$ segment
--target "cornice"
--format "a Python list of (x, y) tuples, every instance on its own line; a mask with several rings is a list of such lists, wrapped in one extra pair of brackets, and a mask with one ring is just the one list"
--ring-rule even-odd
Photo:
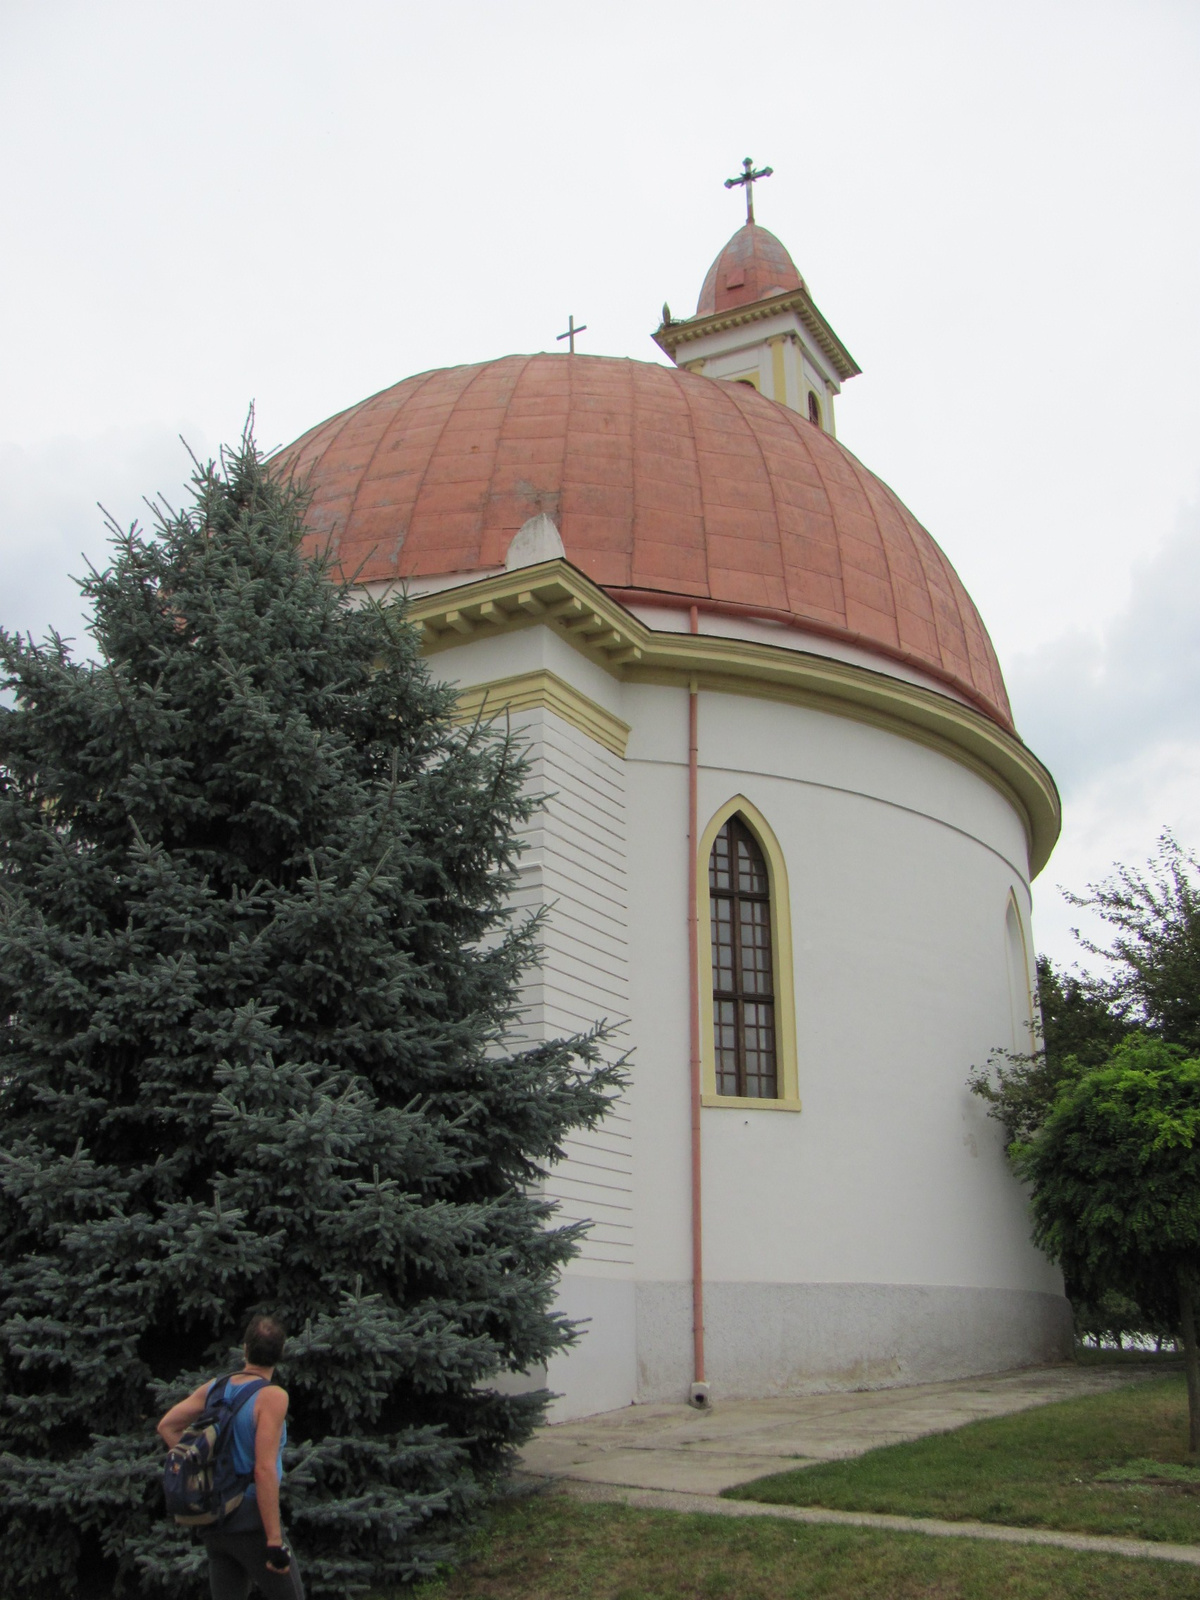
[(989, 717), (952, 697), (856, 664), (772, 645), (709, 634), (662, 632), (651, 629), (565, 560), (554, 560), (412, 599), (407, 614), (420, 629), (425, 654), (536, 625), (545, 625), (617, 679), (753, 696), (806, 706), (869, 723), (933, 748), (977, 773), (1003, 794), (1024, 822), (1029, 846), (1031, 874), (1036, 876), (1048, 859), (1061, 829), (1061, 804), (1051, 774), (1023, 743)]
[(537, 669), (470, 686), (458, 693), (457, 706), (460, 720), (472, 720), (478, 716), (486, 718), (503, 710), (518, 712), (535, 707), (547, 708), (617, 756), (624, 758), (631, 729), (629, 725), (548, 669)]
[(679, 346), (710, 334), (768, 318), (785, 311), (794, 311), (830, 361), (842, 382), (862, 371), (804, 288), (799, 288), (720, 312), (662, 325), (651, 337), (673, 361)]

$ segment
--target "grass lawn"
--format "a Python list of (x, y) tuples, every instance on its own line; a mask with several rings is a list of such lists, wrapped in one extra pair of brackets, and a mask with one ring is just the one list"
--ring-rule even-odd
[(1190, 1543), (1200, 1542), (1200, 1471), (1185, 1468), (1187, 1404), (1182, 1374), (1144, 1381), (1105, 1394), (1054, 1403), (1009, 1416), (975, 1422), (954, 1431), (875, 1450), (859, 1458), (793, 1470), (726, 1491), (729, 1497), (771, 1503), (973, 1520)]
[(1200, 1600), (1200, 1570), (1170, 1563), (916, 1535), (875, 1533), (857, 1529), (799, 1526), (767, 1517), (742, 1520), (637, 1510), (618, 1505), (581, 1504), (556, 1495), (499, 1506), (469, 1561), (455, 1574), (407, 1593), (406, 1600), (1000, 1600)]

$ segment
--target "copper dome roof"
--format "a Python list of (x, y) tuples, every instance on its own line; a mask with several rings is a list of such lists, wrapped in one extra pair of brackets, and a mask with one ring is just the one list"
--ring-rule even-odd
[(746, 224), (733, 235), (710, 267), (703, 283), (695, 315), (705, 316), (724, 311), (802, 287), (803, 281), (786, 248), (771, 232), (755, 224)]
[(995, 653), (976, 609), (940, 548), (891, 491), (827, 433), (749, 387), (627, 359), (546, 353), (434, 371), (409, 378), (315, 427), (274, 458), (277, 466), (308, 478), (313, 494), (308, 520), (313, 544), (331, 544), (343, 571), (365, 582), (492, 571), (503, 566), (510, 539), (533, 514), (547, 512), (559, 528), (568, 561), (619, 598), (683, 597), (724, 609), (775, 617), (872, 652), (926, 671), (1011, 728), (1008, 702)]

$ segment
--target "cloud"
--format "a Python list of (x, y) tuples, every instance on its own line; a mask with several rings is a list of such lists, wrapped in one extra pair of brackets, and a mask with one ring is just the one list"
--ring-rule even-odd
[(1034, 887), (1037, 948), (1061, 963), (1096, 969), (1098, 960), (1081, 952), (1071, 930), (1077, 929), (1101, 947), (1110, 943), (1112, 933), (1092, 911), (1070, 905), (1061, 890), (1083, 894), (1089, 886), (1109, 876), (1117, 864), (1144, 868), (1164, 827), (1168, 827), (1184, 845), (1200, 846), (1200, 741), (1165, 740), (1109, 767), (1065, 796), (1063, 835), (1048, 866)]
[[(88, 562), (102, 568), (108, 560), (108, 536), (99, 502), (124, 526), (135, 519), (145, 524), (151, 516), (142, 499), (161, 492), (176, 506), (183, 500), (191, 463), (179, 438), (164, 430), (116, 430), (94, 438), (60, 437), (32, 447), (0, 442), (0, 626), (40, 637), (52, 626), (75, 641), (76, 651), (87, 654), (89, 645), (76, 578), (86, 573)], [(204, 441), (190, 438), (191, 447), (201, 455)]]
[(1148, 557), (1132, 569), (1127, 605), (1093, 631), (1074, 630), (1015, 659), (1006, 675), (1022, 735), (1053, 772), (1065, 795), (1076, 793), (1110, 769), (1163, 745), (1200, 743), (1200, 503), (1181, 511), (1172, 534)]
[(1132, 569), (1126, 604), (1092, 631), (1073, 630), (1014, 660), (1007, 677), (1021, 733), (1059, 781), (1065, 820), (1060, 844), (1035, 890), (1038, 946), (1059, 961), (1072, 964), (1081, 959), (1072, 928), (1105, 944), (1108, 932), (1090, 913), (1068, 905), (1058, 885), (1078, 893), (1109, 874), (1117, 863), (1143, 866), (1164, 827), (1170, 827), (1183, 843), (1200, 848), (1200, 503), (1181, 511), (1170, 537)]

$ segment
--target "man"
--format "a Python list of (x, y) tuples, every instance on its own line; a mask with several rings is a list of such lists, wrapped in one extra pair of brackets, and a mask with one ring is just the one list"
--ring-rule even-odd
[[(226, 1393), (232, 1396), (239, 1385), (263, 1378), (268, 1383), (240, 1407), (235, 1419), (231, 1444), (235, 1469), (244, 1476), (254, 1475), (242, 1503), (222, 1526), (204, 1530), (212, 1600), (246, 1600), (253, 1584), (270, 1600), (303, 1600), (304, 1593), (298, 1567), (282, 1536), (279, 1497), (288, 1400), (287, 1392), (270, 1382), (285, 1345), (285, 1331), (278, 1319), (262, 1314), (252, 1317), (244, 1333), (244, 1369), (227, 1380)], [(166, 1413), (157, 1426), (169, 1450), (177, 1444), (185, 1429), (204, 1412), (213, 1383), (207, 1382)]]

